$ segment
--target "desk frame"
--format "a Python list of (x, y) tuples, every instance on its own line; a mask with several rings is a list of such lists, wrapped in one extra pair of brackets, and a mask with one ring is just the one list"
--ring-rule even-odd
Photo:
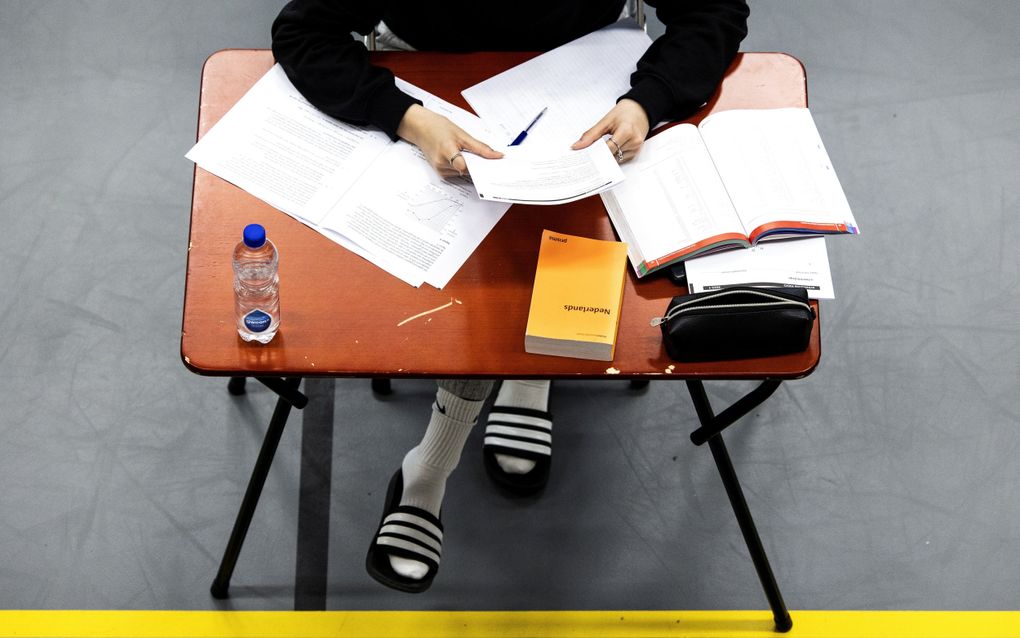
[[(722, 436), (722, 431), (768, 399), (781, 384), (780, 380), (767, 379), (718, 415), (714, 412), (701, 380), (686, 380), (687, 386), (701, 424), (689, 437), (695, 445), (708, 444), (756, 571), (772, 612), (776, 631), (787, 632), (792, 628), (792, 619), (783, 599)], [(302, 409), (308, 404), (308, 398), (299, 391), (301, 378), (262, 378), (256, 379), (277, 394), (278, 399), (250, 478), (217, 573), (209, 591), (215, 599), (228, 599), (230, 581), (292, 407)], [(227, 390), (234, 395), (245, 394), (245, 377), (232, 377)], [(374, 392), (389, 393), (389, 379), (372, 379)], [(632, 380), (632, 387), (639, 388), (648, 384), (647, 380)]]
[[(766, 400), (784, 380), (810, 375), (820, 360), (819, 321), (815, 323), (808, 349), (802, 353), (756, 360), (683, 364), (668, 359), (656, 330), (651, 335), (646, 324), (680, 291), (662, 277), (638, 281), (631, 272), (625, 290), (614, 376), (599, 362), (527, 355), (520, 346), (538, 243), (525, 238), (540, 236), (546, 209), (515, 206), (513, 227), (501, 221), (444, 291), (413, 290), (288, 217), (274, 224), (273, 237), (286, 250), (280, 268), (297, 270), (311, 262), (323, 273), (343, 273), (345, 287), (336, 289), (328, 303), (322, 302), (322, 281), (303, 286), (302, 273), (283, 273), (287, 298), (284, 322), (305, 327), (297, 331), (285, 328), (267, 347), (242, 344), (228, 320), (230, 292), (229, 256), (235, 233), (255, 210), (266, 216), (281, 215), (246, 193), (196, 167), (181, 352), (186, 367), (199, 374), (232, 377), (227, 389), (233, 394), (244, 394), (246, 377), (256, 378), (279, 397), (211, 590), (215, 598), (227, 598), (233, 572), (291, 409), (303, 409), (309, 400), (298, 388), (307, 377), (369, 377), (377, 394), (388, 392), (390, 378), (594, 378), (629, 379), (637, 388), (657, 379), (685, 380), (701, 424), (690, 437), (696, 445), (708, 443), (779, 631), (787, 631), (793, 626), (722, 437), (721, 432)], [(690, 121), (696, 122), (715, 110), (807, 105), (806, 82), (801, 64), (783, 53), (739, 54), (711, 101)], [(376, 53), (373, 59), (451, 102), (466, 107), (458, 90), (532, 57), (533, 53), (464, 54)], [(198, 133), (201, 137), (272, 64), (271, 53), (261, 50), (225, 50), (211, 56), (204, 69)], [(415, 348), (393, 355), (402, 348), (368, 349), (352, 336), (370, 334), (389, 344), (393, 328), (415, 303), (418, 309), (452, 293), (476, 314), (449, 317), (449, 326), (437, 319), (430, 334), (432, 338), (465, 337), (464, 356), (440, 357), (431, 349), (420, 321), (402, 329)], [(597, 197), (559, 207), (559, 231), (609, 239), (616, 237)], [(709, 402), (704, 380), (760, 380), (756, 388), (717, 415)], [(365, 295), (395, 300), (368, 317), (354, 313), (338, 328), (333, 307), (364, 302)], [(495, 315), (486, 308), (495, 304), (502, 310)]]

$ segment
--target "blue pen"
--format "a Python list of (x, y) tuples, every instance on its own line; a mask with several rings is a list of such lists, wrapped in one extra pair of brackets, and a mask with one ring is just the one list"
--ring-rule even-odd
[(542, 116), (546, 112), (547, 108), (543, 108), (535, 117), (527, 127), (519, 133), (517, 137), (508, 146), (516, 146), (522, 143), (527, 136), (529, 131)]

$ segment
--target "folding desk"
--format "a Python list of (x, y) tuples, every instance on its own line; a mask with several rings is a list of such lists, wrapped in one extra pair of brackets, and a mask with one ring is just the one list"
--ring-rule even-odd
[[(291, 406), (302, 409), (308, 400), (298, 389), (302, 377), (370, 377), (376, 390), (385, 391), (389, 379), (461, 377), (492, 378), (627, 379), (638, 386), (652, 380), (685, 380), (702, 424), (690, 437), (698, 444), (708, 441), (780, 632), (792, 626), (719, 432), (766, 399), (782, 381), (810, 375), (820, 358), (819, 324), (816, 320), (808, 351), (792, 355), (754, 360), (685, 364), (667, 358), (658, 328), (649, 326), (651, 317), (661, 316), (670, 298), (685, 291), (660, 276), (639, 280), (628, 272), (615, 359), (610, 363), (526, 354), (523, 342), (537, 253), (543, 228), (595, 238), (616, 239), (600, 199), (596, 196), (555, 208), (514, 205), (443, 290), (413, 288), (300, 223), (200, 168), (195, 169), (181, 349), (184, 365), (197, 374), (232, 377), (229, 389), (242, 393), (246, 376), (257, 378), (280, 396), (212, 591), (216, 597), (227, 597), (230, 578)], [(281, 252), (282, 330), (265, 346), (245, 343), (237, 336), (233, 318), (231, 252), (245, 223), (260, 220)], [(806, 106), (806, 79), (801, 63), (782, 53), (746, 53), (737, 57), (713, 99), (691, 121), (696, 122), (712, 111), (739, 108)], [(388, 52), (372, 54), (375, 62), (446, 100), (468, 109), (459, 91), (532, 57), (534, 53), (483, 53), (461, 54)], [(223, 50), (209, 57), (203, 71), (197, 136), (203, 135), (274, 63), (267, 50)], [(761, 380), (753, 391), (717, 415), (709, 403), (703, 380)], [(397, 327), (402, 320), (454, 300), (450, 307)]]

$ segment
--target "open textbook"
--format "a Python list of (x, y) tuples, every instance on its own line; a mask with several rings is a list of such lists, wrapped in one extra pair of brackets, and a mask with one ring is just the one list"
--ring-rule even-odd
[(614, 189), (601, 194), (615, 229), (628, 247), (628, 255), (638, 277), (675, 262), (724, 249), (750, 246), (767, 239), (825, 234), (858, 234), (858, 228), (808, 108), (784, 108), (721, 111), (705, 118), (699, 126), (681, 123), (648, 139), (635, 159), (622, 167), (627, 180)]
[[(393, 142), (379, 130), (351, 125), (327, 116), (308, 103), (292, 85), (279, 65), (273, 66), (186, 155), (204, 169), (232, 183), (304, 223), (412, 285), (427, 283), (442, 289), (508, 209), (510, 204), (480, 200), (470, 180), (463, 178), (448, 180), (438, 176), (417, 148), (403, 141)], [(398, 86), (482, 141), (495, 145), (496, 139), (479, 118), (399, 79)]]

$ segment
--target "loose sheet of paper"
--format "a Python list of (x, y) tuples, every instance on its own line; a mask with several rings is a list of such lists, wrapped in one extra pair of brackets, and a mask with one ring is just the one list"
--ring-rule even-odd
[(607, 113), (630, 87), (629, 78), (636, 69), (636, 63), (651, 44), (649, 36), (633, 22), (626, 21), (616, 23), (552, 50), (462, 91), (464, 97), (478, 115), (503, 135), (502, 146), (508, 145), (544, 107), (548, 110), (529, 132), (525, 145), (568, 147)]
[(505, 149), (503, 158), (492, 160), (468, 153), (463, 154), (479, 198), (492, 201), (545, 205), (563, 204), (596, 194), (615, 186), (623, 181), (624, 175), (608, 146), (599, 140), (585, 149), (553, 151), (526, 149), (517, 146)]
[[(418, 148), (400, 140), (391, 145), (351, 189), (348, 194), (331, 208), (321, 221), (322, 226), (352, 240), (373, 254), (386, 256), (401, 263), (402, 267), (437, 288), (443, 288), (507, 210), (509, 204), (488, 202), (480, 200), (471, 181), (465, 178), (443, 179), (436, 174)], [(398, 79), (398, 88), (421, 100), (425, 107), (441, 114), (482, 141), (492, 141), (493, 135), (477, 117), (424, 91), (420, 88)]]
[(688, 285), (692, 293), (714, 290), (731, 285), (748, 285), (762, 287), (805, 287), (811, 299), (834, 299), (834, 292), (824, 236), (800, 239), (765, 241), (751, 248), (732, 250), (687, 260), (685, 264)]
[[(393, 142), (382, 132), (346, 124), (321, 113), (300, 95), (277, 64), (188, 152), (187, 157), (206, 170), (230, 182), (315, 229), (320, 233), (416, 287), (425, 282), (442, 289), (508, 208), (507, 204), (481, 201), (467, 179), (445, 180), (436, 175), (418, 149), (404, 142)], [(473, 115), (403, 81), (400, 87), (423, 101), (427, 107), (443, 114), (479, 138), (490, 142), (496, 137)]]
[(296, 91), (279, 65), (274, 65), (192, 148), (185, 156), (203, 168), (238, 186), (280, 210), (313, 223), (342, 195), (376, 157), (392, 143), (381, 131), (344, 124), (322, 114)]

